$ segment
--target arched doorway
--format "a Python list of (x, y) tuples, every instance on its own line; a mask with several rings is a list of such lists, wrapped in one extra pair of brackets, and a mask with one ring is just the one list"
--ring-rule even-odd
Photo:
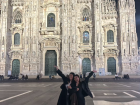
[(48, 50), (45, 55), (45, 74), (46, 76), (51, 75), (56, 75), (56, 70), (54, 66), (57, 65), (57, 55), (55, 51), (53, 50)]
[(20, 71), (20, 61), (18, 59), (14, 59), (12, 63), (12, 75), (19, 75)]
[(82, 62), (83, 75), (84, 74), (88, 73), (86, 72), (91, 72), (91, 62), (89, 58), (84, 58)]
[(108, 68), (108, 72), (111, 72), (113, 76), (116, 72), (116, 59), (115, 61), (114, 57), (110, 57), (107, 62)]

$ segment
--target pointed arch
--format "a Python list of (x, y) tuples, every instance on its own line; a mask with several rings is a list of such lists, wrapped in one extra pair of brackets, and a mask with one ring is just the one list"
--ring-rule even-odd
[(18, 24), (16, 23), (22, 23), (22, 17), (23, 19), (22, 15), (22, 11), (18, 8), (16, 10), (15, 8), (14, 15), (14, 23)]
[(83, 20), (84, 21), (89, 21), (89, 14), (90, 16), (89, 9), (88, 8), (84, 8), (82, 12)]
[(86, 5), (82, 7), (81, 10), (82, 21), (89, 21), (90, 19), (90, 10), (89, 6)]

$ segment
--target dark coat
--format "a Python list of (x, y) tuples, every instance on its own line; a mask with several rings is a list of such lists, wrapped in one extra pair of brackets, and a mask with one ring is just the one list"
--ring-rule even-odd
[[(62, 89), (59, 97), (57, 105), (69, 105), (69, 96), (68, 98), (67, 94), (66, 83), (67, 85), (70, 81), (69, 78), (68, 78), (59, 70), (57, 70), (58, 75), (62, 77), (63, 83), (60, 87)], [(72, 83), (71, 86), (73, 86)]]
[[(77, 88), (81, 89), (78, 91), (76, 91), (78, 90), (74, 88), (76, 87), (72, 87), (72, 91), (69, 91), (74, 93), (72, 93), (70, 94), (76, 93), (78, 96), (76, 97), (79, 97), (80, 94), (80, 99), (78, 98), (78, 105), (85, 105), (85, 98), (83, 97), (90, 96), (92, 98), (93, 98), (92, 94), (88, 86), (89, 79), (93, 74), (93, 72), (89, 73), (88, 77), (86, 77), (84, 81), (80, 82), (79, 86)], [(80, 93), (79, 94), (79, 92), (80, 92)]]
[(88, 76), (86, 77), (84, 81), (82, 81), (82, 85), (83, 93), (84, 97), (89, 96), (92, 98), (93, 98), (92, 94), (88, 86), (89, 79), (93, 74), (93, 72), (90, 72)]

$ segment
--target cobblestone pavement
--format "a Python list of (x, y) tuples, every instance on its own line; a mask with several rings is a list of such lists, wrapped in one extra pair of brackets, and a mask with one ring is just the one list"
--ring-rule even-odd
[[(29, 82), (25, 83), (0, 83), (0, 105), (57, 105), (57, 101), (61, 90), (60, 89), (61, 82), (38, 82), (36, 83)], [(115, 83), (111, 82), (90, 82), (89, 85), (90, 88), (94, 98), (92, 100), (90, 97), (86, 97), (86, 105), (140, 105), (140, 82), (126, 82), (128, 83), (123, 82), (119, 82)]]

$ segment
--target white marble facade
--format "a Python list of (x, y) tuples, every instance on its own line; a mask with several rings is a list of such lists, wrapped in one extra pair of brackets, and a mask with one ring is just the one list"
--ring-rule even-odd
[[(91, 70), (96, 69), (97, 71), (101, 68), (105, 68), (105, 71), (108, 72), (107, 60), (112, 56), (116, 61), (116, 72), (122, 74), (132, 74), (136, 75), (138, 72), (138, 42), (136, 30), (135, 9), (135, 0), (117, 0), (118, 2), (114, 0), (0, 0), (1, 5), (0, 24), (0, 74), (7, 75), (9, 69), (12, 71), (12, 63), (14, 59), (18, 59), (20, 62), (20, 73), (31, 75), (35, 75), (40, 72), (45, 76), (45, 53), (49, 50), (54, 50), (57, 55), (57, 64), (63, 72), (67, 73), (73, 71), (77, 73), (82, 72), (82, 60), (85, 58), (89, 58), (91, 62)], [(47, 18), (50, 13), (53, 13), (55, 16), (55, 27), (48, 27), (48, 22)], [(109, 42), (108, 39), (108, 34), (107, 34), (110, 29), (113, 33), (113, 41)], [(88, 42), (84, 43), (83, 34), (84, 32), (88, 32), (89, 34)], [(15, 38), (15, 34), (20, 34), (20, 44), (16, 45)]]

